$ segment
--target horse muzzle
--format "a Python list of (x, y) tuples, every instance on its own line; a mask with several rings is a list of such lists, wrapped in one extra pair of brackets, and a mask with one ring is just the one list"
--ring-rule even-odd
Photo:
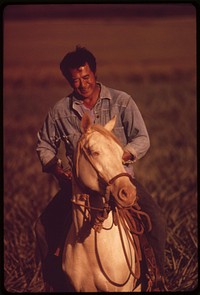
[(130, 185), (130, 187), (125, 186), (116, 191), (111, 189), (111, 193), (116, 202), (117, 206), (126, 208), (129, 207), (133, 206), (136, 201), (136, 188), (132, 185)]
[[(119, 207), (131, 207), (136, 201), (136, 188), (131, 181), (133, 179), (132, 178), (129, 174), (124, 172), (125, 173), (122, 173), (118, 174), (109, 181), (107, 189), (109, 188), (109, 190), (113, 196), (116, 202)], [(128, 176), (128, 180), (127, 178)]]

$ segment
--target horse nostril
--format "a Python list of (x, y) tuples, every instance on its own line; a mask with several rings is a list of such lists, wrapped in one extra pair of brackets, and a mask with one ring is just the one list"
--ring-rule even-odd
[(127, 191), (123, 188), (121, 190), (120, 188), (119, 194), (119, 198), (122, 200), (126, 200), (128, 196), (128, 195)]
[(135, 191), (131, 190), (129, 190), (129, 188), (124, 187), (120, 189), (118, 195), (118, 200), (120, 204), (124, 207), (133, 205), (135, 201), (136, 197)]

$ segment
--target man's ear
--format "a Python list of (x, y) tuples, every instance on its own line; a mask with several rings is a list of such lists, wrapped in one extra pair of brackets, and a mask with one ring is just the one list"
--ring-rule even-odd
[(104, 128), (108, 130), (108, 131), (112, 131), (115, 125), (117, 116), (115, 115), (111, 120), (104, 125)]
[(84, 113), (84, 114), (81, 121), (81, 131), (82, 133), (86, 133), (91, 127), (92, 125), (92, 121), (90, 116), (86, 113)]

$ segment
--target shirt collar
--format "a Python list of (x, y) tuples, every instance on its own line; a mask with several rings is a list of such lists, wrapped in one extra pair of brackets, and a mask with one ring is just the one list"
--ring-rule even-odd
[(109, 89), (101, 83), (99, 82), (96, 83), (99, 84), (101, 89), (100, 94), (100, 99), (104, 99), (104, 98), (108, 99), (112, 99)]
[[(100, 85), (100, 95), (99, 100), (104, 99), (112, 99), (111, 95), (107, 87), (102, 84), (102, 83), (97, 81), (96, 83), (99, 85)], [(83, 101), (81, 100), (76, 99), (76, 96), (75, 98), (74, 93), (72, 93), (73, 102), (73, 106), (75, 105), (79, 105), (83, 104)]]

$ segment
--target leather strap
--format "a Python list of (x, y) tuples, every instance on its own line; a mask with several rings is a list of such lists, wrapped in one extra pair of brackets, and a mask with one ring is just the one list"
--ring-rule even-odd
[(156, 290), (159, 290), (159, 284), (161, 281), (161, 275), (158, 267), (156, 261), (154, 252), (147, 239), (145, 233), (144, 234), (139, 236), (141, 248), (145, 257), (145, 262), (146, 260), (148, 274), (147, 275), (148, 282), (148, 286), (146, 291), (149, 292)]
[(120, 178), (121, 177), (126, 176), (130, 178), (128, 179), (132, 179), (132, 176), (128, 173), (124, 172), (119, 174), (118, 174), (111, 179), (109, 180), (108, 185), (112, 185), (116, 179)]

